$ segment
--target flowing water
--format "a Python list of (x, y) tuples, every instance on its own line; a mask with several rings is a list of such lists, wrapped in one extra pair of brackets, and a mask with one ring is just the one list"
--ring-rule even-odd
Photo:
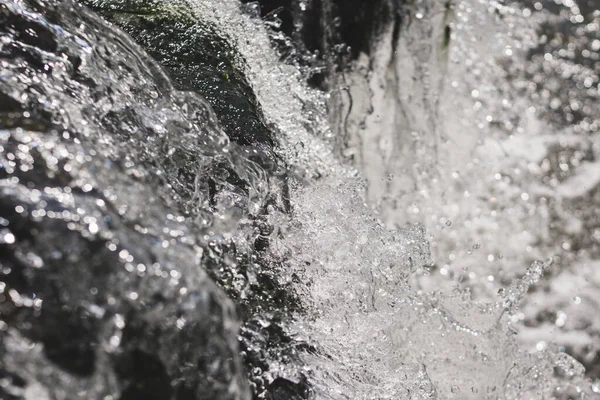
[[(1, 0), (1, 165), (0, 396), (9, 399), (304, 399), (535, 399), (600, 398), (600, 319), (597, 312), (600, 300), (598, 191), (600, 36), (600, 5), (569, 0), (511, 3), (485, 0), (388, 2), (399, 18), (380, 18), (367, 50), (325, 43), (319, 52), (304, 50), (281, 30), (280, 8), (265, 16), (259, 3), (241, 4), (235, 0), (141, 1), (86, 1), (112, 25), (83, 6), (67, 0)], [(294, 16), (295, 30), (303, 30), (314, 7), (321, 7), (323, 38), (340, 22), (326, 19), (338, 3), (299, 1)], [(225, 42), (213, 65), (193, 57), (195, 35)], [(326, 83), (317, 88), (307, 82), (322, 72)], [(327, 57), (344, 54), (342, 67)], [(194, 83), (198, 73), (213, 83)]]

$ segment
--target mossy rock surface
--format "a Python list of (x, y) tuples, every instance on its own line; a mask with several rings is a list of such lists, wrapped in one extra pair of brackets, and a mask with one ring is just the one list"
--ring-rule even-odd
[(256, 144), (273, 145), (273, 135), (264, 123), (262, 113), (253, 91), (237, 64), (243, 62), (235, 50), (209, 23), (197, 20), (187, 4), (181, 1), (133, 0), (127, 1), (82, 0), (82, 2), (125, 31), (154, 58), (165, 68), (177, 89), (197, 92), (206, 98), (214, 109), (225, 132), (231, 140), (243, 145)]

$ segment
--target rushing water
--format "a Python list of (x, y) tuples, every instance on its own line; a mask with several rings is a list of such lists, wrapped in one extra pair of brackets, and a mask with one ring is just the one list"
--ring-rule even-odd
[[(600, 10), (592, 2), (558, 1), (507, 4), (489, 0), (377, 2), (395, 18), (373, 15), (367, 44), (350, 50), (335, 40), (335, 28), (347, 33), (338, 2), (301, 1), (294, 5), (292, 33), (279, 18), (285, 7), (261, 16), (259, 3), (242, 4), (233, 0), (146, 1), (84, 1), (112, 24), (80, 4), (64, 0), (0, 0), (0, 86), (1, 162), (0, 397), (10, 399), (446, 399), (558, 399), (599, 397), (599, 254), (598, 169)], [(318, 51), (297, 37), (310, 26), (324, 36)], [(318, 7), (321, 17), (316, 25), (309, 17)]]

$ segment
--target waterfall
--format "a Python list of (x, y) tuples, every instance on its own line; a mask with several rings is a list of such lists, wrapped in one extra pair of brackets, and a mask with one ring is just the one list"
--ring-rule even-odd
[(369, 7), (359, 1), (316, 0), (240, 2), (236, 0), (0, 0), (0, 397), (8, 399), (542, 399), (595, 398), (600, 391), (598, 368), (600, 221), (596, 208), (600, 173), (598, 166), (600, 11), (593, 1), (377, 0)]

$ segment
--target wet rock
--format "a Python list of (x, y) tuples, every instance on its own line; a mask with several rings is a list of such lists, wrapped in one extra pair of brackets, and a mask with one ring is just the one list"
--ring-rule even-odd
[[(195, 91), (205, 97), (214, 109), (227, 135), (234, 141), (249, 148), (252, 159), (261, 165), (270, 176), (270, 194), (265, 203), (282, 212), (288, 212), (286, 201), (287, 186), (285, 166), (270, 150), (273, 145), (273, 134), (264, 125), (259, 105), (241, 70), (244, 62), (233, 47), (209, 24), (194, 17), (191, 9), (184, 2), (146, 1), (113, 2), (96, 0), (85, 2), (107, 19), (123, 29), (164, 67), (178, 89)], [(235, 245), (211, 243), (206, 249), (203, 261), (210, 275), (226, 292), (234, 302), (242, 323), (240, 335), (241, 352), (248, 374), (254, 396), (268, 397), (273, 395), (270, 381), (278, 377), (271, 372), (271, 365), (299, 363), (295, 348), (298, 344), (290, 338), (284, 327), (293, 314), (302, 308), (289, 283), (280, 278), (286, 266), (274, 263), (261, 255), (268, 250), (270, 235), (274, 229), (264, 222), (268, 213), (267, 207), (262, 207), (253, 217), (252, 251), (238, 251)], [(267, 157), (256, 157), (256, 147), (264, 151)], [(308, 384), (304, 383), (298, 393), (308, 393)], [(245, 188), (244, 182), (229, 181), (232, 185)], [(306, 378), (302, 375), (296, 378), (301, 380)]]
[[(158, 65), (125, 35), (109, 27), (101, 19), (71, 1), (30, 1), (18, 2), (0, 1), (1, 48), (0, 111), (0, 332), (1, 398), (14, 399), (71, 399), (75, 398), (152, 399), (245, 399), (249, 394), (237, 343), (238, 325), (232, 303), (204, 272), (202, 239), (215, 222), (200, 216), (243, 209), (253, 178), (249, 165), (255, 165), (224, 137), (208, 104), (197, 95), (176, 91)], [(211, 186), (213, 196), (228, 190), (228, 201), (211, 200)], [(184, 218), (194, 209), (199, 219)]]
[[(269, 208), (287, 212), (285, 167), (271, 151), (271, 134), (265, 130), (255, 98), (233, 60), (235, 53), (214, 32), (187, 17), (180, 24), (176, 7), (158, 12), (159, 2), (135, 2), (99, 7), (106, 17), (129, 30), (162, 65), (157, 64), (128, 37), (73, 1), (30, 1), (22, 3), (1, 2), (0, 15), (5, 43), (0, 51), (4, 78), (0, 83), (0, 121), (2, 153), (0, 175), (0, 264), (0, 330), (7, 333), (0, 343), (2, 366), (2, 398), (70, 399), (77, 394), (86, 398), (212, 399), (247, 398), (247, 376), (254, 396), (271, 397), (280, 376), (270, 367), (298, 362), (294, 342), (286, 332), (285, 323), (301, 307), (289, 284), (279, 279), (283, 266), (268, 262), (261, 254), (267, 250), (273, 228), (264, 222)], [(221, 115), (215, 115), (211, 106), (200, 95), (223, 92)], [(299, 385), (297, 393), (308, 393), (308, 386), (301, 375), (290, 380), (289, 386)], [(169, 38), (156, 23), (172, 25)], [(179, 49), (170, 49), (170, 40), (186, 42)], [(237, 312), (243, 322), (238, 341)]]
[(310, 390), (305, 382), (292, 382), (288, 380), (282, 378), (278, 378), (271, 383), (270, 388), (272, 395), (272, 400), (297, 400), (306, 399), (310, 392)]
[(308, 81), (312, 86), (324, 89), (336, 87), (334, 76), (346, 69), (358, 58), (361, 53), (371, 56), (377, 42), (385, 29), (391, 24), (398, 32), (402, 18), (408, 18), (402, 2), (395, 0), (378, 0), (374, 2), (329, 0), (312, 0), (300, 2), (285, 0), (262, 0), (258, 1), (242, 0), (242, 2), (251, 5), (258, 3), (257, 12), (262, 19), (274, 22), (268, 25), (275, 31), (287, 36), (290, 40), (284, 41), (277, 35), (272, 36), (283, 58), (308, 67)]
[(87, 0), (82, 2), (87, 4), (104, 17), (124, 30), (153, 57), (163, 66), (173, 81), (177, 89), (196, 91), (208, 100), (216, 113), (223, 128), (231, 140), (243, 144), (273, 144), (272, 134), (265, 125), (259, 105), (252, 90), (238, 65), (243, 63), (235, 49), (208, 24), (195, 18), (189, 6), (179, 1), (145, 1), (140, 0), (120, 2), (101, 0)]

